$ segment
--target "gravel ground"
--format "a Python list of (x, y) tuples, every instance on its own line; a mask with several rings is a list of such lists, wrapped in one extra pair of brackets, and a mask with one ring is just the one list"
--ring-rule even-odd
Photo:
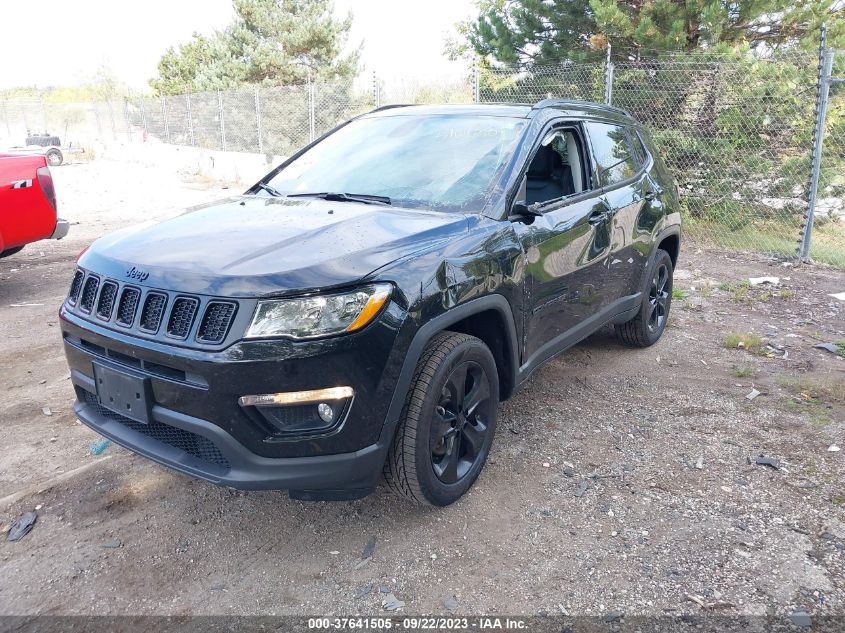
[[(787, 615), (800, 606), (815, 614), (845, 615), (845, 526), (842, 452), (829, 451), (831, 445), (845, 446), (845, 359), (812, 345), (845, 340), (845, 305), (827, 294), (845, 291), (843, 272), (818, 266), (785, 266), (765, 258), (686, 248), (679, 264), (676, 299), (666, 336), (650, 350), (628, 350), (603, 330), (538, 371), (515, 397), (501, 406), (499, 430), (488, 465), (467, 498), (449, 508), (433, 510), (409, 506), (382, 488), (365, 500), (340, 503), (302, 503), (279, 492), (236, 492), (175, 474), (114, 445), (95, 457), (90, 446), (99, 437), (74, 420), (72, 398), (56, 317), (79, 250), (106, 231), (228, 194), (222, 188), (157, 169), (100, 161), (54, 169), (62, 215), (75, 223), (67, 240), (35, 244), (0, 262), (0, 415), (0, 521), (7, 525), (23, 512), (38, 509), (38, 523), (19, 543), (0, 541), (0, 608), (4, 614), (378, 614), (387, 591), (407, 604), (400, 613), (647, 615), (695, 613)], [(781, 277), (779, 286), (748, 287), (742, 280), (763, 274)], [(754, 463), (760, 454), (777, 459), (778, 469)], [(375, 539), (370, 560), (362, 556)]]

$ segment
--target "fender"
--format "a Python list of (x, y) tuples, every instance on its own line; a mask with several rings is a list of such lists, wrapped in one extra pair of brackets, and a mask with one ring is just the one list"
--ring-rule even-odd
[[(649, 263), (652, 261), (660, 243), (666, 238), (673, 235), (678, 237), (679, 247), (681, 242), (681, 224), (673, 224), (660, 231), (653, 241), (653, 245)], [(680, 253), (680, 247), (679, 249), (679, 255)]]
[(505, 297), (499, 294), (492, 294), (472, 300), (454, 307), (427, 322), (417, 330), (408, 348), (390, 404), (381, 441), (390, 441), (400, 416), (416, 365), (425, 347), (434, 336), (454, 324), (468, 317), (485, 311), (494, 310), (500, 315), (506, 325), (504, 334), (505, 342), (509, 349), (511, 362), (511, 376), (518, 376), (519, 354), (516, 330), (511, 306)]

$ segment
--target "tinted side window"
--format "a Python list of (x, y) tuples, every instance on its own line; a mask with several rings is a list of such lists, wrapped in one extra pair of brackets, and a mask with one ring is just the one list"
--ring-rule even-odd
[(598, 169), (599, 185), (604, 186), (611, 185), (634, 176), (638, 169), (637, 164), (632, 155), (627, 131), (624, 127), (605, 123), (587, 122), (586, 126), (590, 137), (594, 156)]

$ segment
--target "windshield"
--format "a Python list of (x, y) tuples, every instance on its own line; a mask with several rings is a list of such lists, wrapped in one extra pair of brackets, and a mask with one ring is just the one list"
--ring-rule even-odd
[(448, 211), (480, 211), (489, 194), (492, 183), (507, 161), (526, 123), (524, 119), (487, 116), (447, 115), (400, 115), (359, 119), (340, 129), (296, 159), (269, 181), (271, 188), (284, 195), (330, 192), (386, 196), (394, 205)]

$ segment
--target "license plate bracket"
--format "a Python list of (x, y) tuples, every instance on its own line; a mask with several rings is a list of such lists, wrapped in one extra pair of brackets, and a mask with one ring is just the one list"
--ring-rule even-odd
[(151, 405), (152, 399), (151, 386), (149, 378), (118, 370), (97, 363), (93, 363), (97, 394), (101, 406), (113, 412), (140, 423), (149, 424), (151, 417)]

